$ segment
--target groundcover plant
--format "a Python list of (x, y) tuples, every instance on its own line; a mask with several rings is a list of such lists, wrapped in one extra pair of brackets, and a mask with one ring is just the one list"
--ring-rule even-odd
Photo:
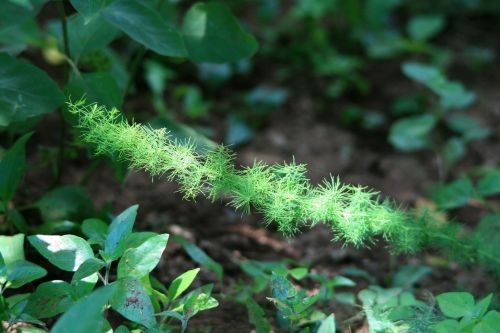
[(3, 0), (0, 9), (0, 332), (157, 333), (161, 332), (424, 333), (500, 333), (500, 201), (499, 137), (497, 56), (500, 4), (488, 1), (430, 1), (240, 0), (194, 2), (170, 0)]

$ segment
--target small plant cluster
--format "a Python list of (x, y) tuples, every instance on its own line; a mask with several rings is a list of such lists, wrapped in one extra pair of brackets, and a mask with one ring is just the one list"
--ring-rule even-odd
[[(2, 297), (11, 290), (20, 288), (47, 275), (46, 269), (25, 259), (23, 234), (12, 236), (0, 236), (0, 283), (1, 289), (0, 318), (7, 329), (14, 327), (20, 322), (30, 327), (29, 332), (46, 332), (44, 321), (63, 314), (53, 325), (51, 332), (107, 332), (111, 327), (105, 317), (110, 310), (115, 311), (132, 323), (131, 326), (144, 327), (150, 331), (162, 332), (169, 331), (179, 325), (174, 325), (173, 321), (179, 321), (182, 332), (186, 331), (188, 321), (199, 312), (216, 307), (218, 303), (211, 295), (213, 284), (205, 285), (184, 294), (196, 278), (200, 268), (189, 270), (177, 277), (166, 287), (150, 274), (159, 262), (169, 239), (169, 234), (157, 234), (153, 232), (132, 232), (138, 206), (132, 206), (114, 218), (110, 225), (99, 219), (87, 219), (82, 224), (82, 231), (86, 239), (72, 234), (60, 235), (33, 235), (28, 237), (29, 243), (49, 262), (60, 270), (72, 273), (70, 281), (56, 280), (41, 282), (33, 293), (16, 294), (9, 297)], [(130, 332), (126, 326), (119, 326), (114, 332)]]

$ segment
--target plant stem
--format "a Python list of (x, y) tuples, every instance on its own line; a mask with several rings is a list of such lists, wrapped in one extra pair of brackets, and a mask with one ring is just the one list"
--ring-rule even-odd
[[(143, 60), (148, 50), (145, 46), (141, 46), (141, 48), (137, 53), (133, 59), (131, 63), (129, 77), (127, 81), (127, 83), (124, 90), (124, 95), (125, 97), (128, 93), (132, 84), (139, 67)], [(156, 10), (159, 11), (163, 5), (165, 1), (166, 0), (160, 0), (156, 6)]]
[(109, 275), (111, 264), (112, 263), (107, 263), (105, 268), (106, 268), (104, 279), (104, 286), (107, 286), (109, 283)]
[[(61, 23), (62, 28), (64, 48), (64, 52), (66, 56), (67, 61), (64, 70), (64, 80), (66, 83), (69, 79), (69, 70), (70, 66), (67, 62), (71, 60), (71, 55), (70, 51), (68, 34), (66, 14), (65, 12), (63, 0), (57, 0), (56, 3), (57, 8)], [(64, 152), (65, 150), (64, 143), (66, 132), (65, 123), (63, 115), (61, 110), (60, 115), (60, 133), (58, 153), (57, 166), (56, 171), (57, 171), (52, 187), (58, 184), (61, 178), (62, 173), (64, 166)]]
[(58, 0), (60, 1), (56, 1), (56, 3), (58, 11), (62, 26), (63, 37), (64, 47), (64, 51), (67, 57), (71, 59), (69, 44), (69, 43), (66, 14), (64, 8), (63, 1), (65, 0)]

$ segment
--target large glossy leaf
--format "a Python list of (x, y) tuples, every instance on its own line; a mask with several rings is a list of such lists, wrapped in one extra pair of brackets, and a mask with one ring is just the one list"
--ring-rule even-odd
[(12, 27), (21, 25), (25, 23), (32, 18), (36, 16), (41, 8), (48, 0), (30, 0), (30, 6), (21, 6), (18, 4), (16, 4), (12, 1), (0, 1), (0, 30)]
[(34, 235), (28, 237), (29, 242), (36, 248), (38, 252), (54, 265), (63, 270), (68, 271), (76, 271), (82, 263), (89, 259), (94, 257), (93, 251), (88, 243), (83, 239), (77, 236), (73, 235), (52, 236), (48, 235)]
[(108, 234), (105, 241), (104, 248), (104, 253), (112, 260), (116, 260), (122, 255), (125, 250), (125, 246), (127, 241), (127, 237), (131, 234), (137, 213), (138, 205), (135, 205), (128, 208), (116, 217), (114, 219), (108, 229)]
[(41, 46), (43, 43), (43, 39), (42, 34), (35, 19), (33, 18), (22, 23), (9, 26), (4, 28), (0, 28), (0, 52), (5, 52), (13, 55), (17, 55), (26, 49), (28, 45)]
[(39, 319), (49, 318), (66, 311), (74, 304), (73, 287), (65, 281), (48, 281), (39, 285), (35, 291), (30, 297), (27, 305), (25, 309), (25, 312)]
[[(119, 30), (105, 20), (99, 17), (95, 17), (90, 23), (86, 24), (83, 16), (78, 14), (77, 14), (70, 17), (67, 22), (68, 26), (68, 33), (70, 54), (73, 61), (78, 62), (83, 54), (91, 50), (99, 50), (106, 46), (118, 36)], [(57, 37), (60, 50), (64, 50), (64, 44), (61, 25), (60, 21), (55, 21), (50, 27), (53, 32)]]
[(185, 17), (182, 27), (182, 32), (187, 50), (190, 59), (197, 62), (229, 62), (249, 57), (257, 51), (258, 45), (255, 39), (241, 28), (237, 20), (225, 6), (215, 3), (197, 3), (190, 8)]
[(138, 280), (131, 278), (125, 278), (114, 282), (117, 286), (117, 290), (110, 301), (112, 308), (126, 318), (133, 321), (141, 324), (149, 328), (155, 325), (154, 310), (150, 298)]
[(99, 14), (114, 0), (69, 0), (73, 6), (84, 18), (84, 23), (87, 24), (91, 21), (99, 16)]
[(64, 96), (56, 84), (46, 73), (24, 60), (16, 59), (6, 54), (0, 54), (0, 129), (6, 127), (11, 123), (24, 121), (47, 113), (52, 111), (64, 102)]
[(14, 144), (5, 154), (0, 163), (0, 199), (8, 203), (12, 198), (23, 175), (26, 167), (25, 150), (26, 143), (33, 133), (28, 133), (17, 140)]
[(103, 11), (103, 15), (106, 20), (146, 47), (162, 55), (174, 57), (186, 57), (187, 53), (181, 35), (161, 17), (158, 11), (148, 6), (145, 2), (130, 0), (116, 0)]
[(150, 273), (157, 265), (167, 244), (169, 234), (162, 234), (149, 238), (139, 246), (135, 248), (131, 248), (125, 251), (118, 265), (118, 278), (129, 277), (140, 278)]
[[(91, 294), (76, 303), (66, 312), (60, 318), (53, 327), (51, 331), (53, 333), (65, 333), (69, 332), (76, 333), (100, 333), (104, 320), (102, 314), (105, 305), (115, 292), (116, 288), (116, 284), (112, 284), (95, 291)], [(78, 326), (74, 324), (78, 322)]]

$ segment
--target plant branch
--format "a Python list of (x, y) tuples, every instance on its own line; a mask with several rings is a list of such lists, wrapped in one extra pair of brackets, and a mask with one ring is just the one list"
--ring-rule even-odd
[(275, 224), (284, 235), (293, 235), (301, 229), (321, 222), (329, 226), (335, 234), (334, 238), (358, 246), (372, 244), (374, 239), (380, 236), (386, 240), (396, 252), (415, 252), (426, 246), (440, 249), (446, 252), (455, 251), (465, 259), (484, 258), (489, 262), (491, 267), (500, 271), (498, 261), (479, 252), (481, 244), (476, 244), (473, 238), (460, 237), (464, 231), (460, 224), (451, 222), (442, 224), (430, 214), (419, 215), (414, 212), (400, 209), (389, 200), (379, 201), (379, 194), (364, 187), (341, 183), (338, 178), (325, 179), (321, 186), (312, 186), (306, 176), (306, 165), (291, 163), (268, 165), (256, 161), (253, 166), (240, 169), (234, 166), (234, 154), (222, 145), (203, 155), (197, 152), (196, 147), (191, 142), (179, 142), (170, 138), (164, 129), (156, 130), (134, 123), (129, 125), (117, 109), (109, 110), (95, 104), (86, 105), (84, 100), (69, 104), (69, 110), (78, 116), (83, 140), (94, 145), (96, 154), (110, 154), (128, 162), (132, 168), (145, 170), (154, 176), (167, 175), (168, 179), (178, 182), (185, 199), (194, 199), (200, 195), (211, 199), (226, 198), (234, 208), (249, 214), (252, 208), (263, 214), (266, 224)]

